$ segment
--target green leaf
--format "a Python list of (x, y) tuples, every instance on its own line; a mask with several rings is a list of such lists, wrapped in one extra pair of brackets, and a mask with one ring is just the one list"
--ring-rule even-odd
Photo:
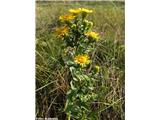
[(73, 89), (72, 91), (72, 89), (68, 91), (67, 94), (67, 98), (70, 102), (71, 101), (74, 99), (72, 98), (76, 98), (77, 93), (77, 89)]

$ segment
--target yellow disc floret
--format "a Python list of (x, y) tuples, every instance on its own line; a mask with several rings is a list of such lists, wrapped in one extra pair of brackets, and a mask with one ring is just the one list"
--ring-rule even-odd
[(90, 63), (89, 56), (87, 55), (79, 55), (74, 58), (74, 62), (81, 65), (83, 67), (85, 65)]

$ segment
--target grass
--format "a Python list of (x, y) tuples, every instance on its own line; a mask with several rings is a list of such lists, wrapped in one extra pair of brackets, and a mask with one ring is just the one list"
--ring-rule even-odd
[(124, 18), (124, 2), (65, 2), (60, 2), (37, 2), (36, 7), (36, 117), (58, 117), (59, 120), (66, 120), (66, 116), (61, 110), (64, 106), (66, 93), (69, 86), (68, 80), (69, 72), (66, 68), (62, 67), (60, 58), (61, 54), (61, 43), (64, 41), (57, 41), (57, 40), (54, 34), (54, 31), (58, 23), (57, 21), (59, 16), (64, 14), (71, 8), (83, 7), (93, 9), (94, 13), (88, 18), (94, 23), (94, 30), (100, 33), (101, 39), (93, 53), (92, 59), (96, 60), (97, 64), (101, 66), (102, 74), (102, 79), (97, 85), (96, 90), (100, 95), (99, 100), (95, 101), (95, 105), (93, 109), (98, 112), (99, 120), (124, 120), (124, 96), (124, 85), (125, 67), (124, 54), (125, 50), (124, 45), (124, 37), (125, 33), (124, 26), (125, 21)]

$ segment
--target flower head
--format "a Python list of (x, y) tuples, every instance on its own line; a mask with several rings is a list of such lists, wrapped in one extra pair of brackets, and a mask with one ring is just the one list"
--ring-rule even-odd
[(69, 30), (69, 28), (65, 26), (63, 27), (58, 28), (57, 27), (56, 32), (59, 37), (62, 37), (68, 34)]
[(74, 62), (81, 65), (83, 67), (85, 65), (90, 63), (89, 56), (87, 55), (79, 55), (74, 58)]
[(86, 8), (81, 8), (81, 11), (85, 13), (92, 13), (93, 11), (94, 10), (84, 9)]
[(95, 64), (95, 69), (97, 73), (99, 72), (100, 68), (100, 66), (96, 65)]
[(74, 14), (78, 14), (82, 12), (81, 11), (80, 9), (70, 9), (69, 12)]
[(66, 14), (68, 15), (63, 15), (59, 17), (59, 20), (63, 22), (66, 21), (70, 21), (74, 19), (76, 17), (71, 14)]
[(85, 13), (92, 13), (93, 11), (88, 9), (82, 8), (78, 8), (76, 9), (70, 9), (69, 12), (74, 14)]
[(85, 34), (87, 37), (97, 40), (99, 39), (99, 34), (95, 32), (89, 32)]

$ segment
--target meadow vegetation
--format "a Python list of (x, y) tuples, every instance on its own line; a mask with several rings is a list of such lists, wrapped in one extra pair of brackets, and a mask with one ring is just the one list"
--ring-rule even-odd
[(67, 118), (66, 114), (63, 110), (64, 106), (65, 107), (67, 91), (70, 89), (70, 82), (71, 76), (70, 72), (68, 68), (64, 67), (64, 62), (62, 58), (63, 49), (63, 45), (64, 41), (57, 38), (55, 33), (57, 28), (60, 24), (58, 21), (60, 15), (63, 15), (67, 13), (69, 9), (74, 8), (83, 8), (92, 9), (93, 13), (87, 17), (88, 20), (93, 22), (93, 30), (99, 33), (100, 37), (94, 48), (90, 57), (100, 68), (100, 78), (98, 82), (96, 83), (94, 92), (99, 95), (97, 100), (93, 101), (92, 109), (90, 114), (96, 114), (97, 118), (93, 118), (93, 120), (124, 120), (124, 112), (125, 97), (124, 88), (125, 80), (124, 82), (125, 74), (125, 60), (124, 56), (125, 52), (124, 41), (125, 29), (124, 6), (124, 2), (65, 2), (60, 2), (37, 2), (36, 5), (36, 117), (58, 117), (59, 120), (66, 120)]

